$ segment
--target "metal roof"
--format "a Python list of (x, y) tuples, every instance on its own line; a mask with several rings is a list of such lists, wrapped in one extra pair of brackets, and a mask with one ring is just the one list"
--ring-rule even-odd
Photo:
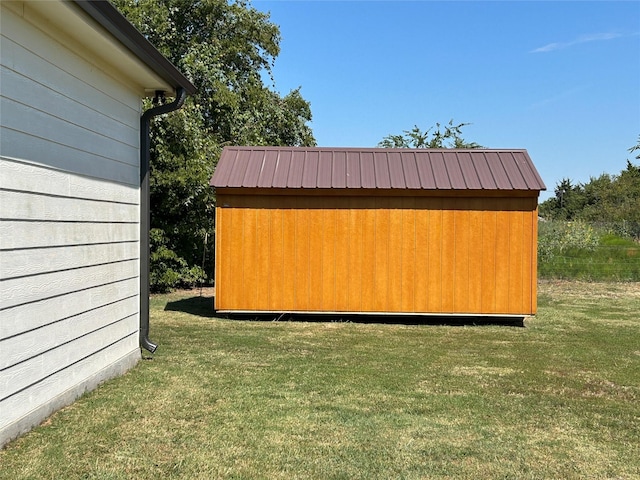
[(213, 187), (312, 189), (405, 189), (428, 190), (509, 190), (540, 191), (546, 188), (526, 150), (455, 149), (308, 148), (304, 147), (225, 147), (210, 183)]

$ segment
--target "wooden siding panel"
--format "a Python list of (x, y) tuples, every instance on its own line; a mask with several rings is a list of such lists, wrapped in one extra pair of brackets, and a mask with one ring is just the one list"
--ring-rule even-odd
[(247, 310), (251, 310), (256, 309), (259, 304), (257, 297), (258, 286), (257, 282), (258, 278), (257, 268), (258, 264), (258, 247), (257, 214), (258, 209), (252, 209), (245, 205), (243, 215), (242, 243), (244, 246), (242, 253), (244, 284), (242, 291), (242, 297)]
[(389, 198), (383, 197), (379, 197), (375, 199), (375, 259), (376, 267), (374, 281), (374, 311), (383, 312), (390, 309), (389, 294), (390, 274), (390, 238), (391, 234), (390, 217), (391, 216)]
[(336, 311), (349, 311), (349, 306), (350, 273), (349, 268), (350, 247), (349, 238), (349, 223), (350, 211), (346, 208), (339, 208), (336, 212), (336, 238), (335, 257), (336, 279), (335, 293), (336, 303)]
[[(246, 231), (247, 216), (256, 215), (256, 207), (277, 211), (276, 206), (286, 206), (274, 232), (272, 216), (268, 235), (253, 233), (260, 241), (236, 242), (236, 255), (268, 255), (270, 265), (282, 263), (283, 281), (277, 282), (278, 274), (271, 276), (269, 283), (280, 283), (283, 301), (258, 302), (257, 310), (295, 311), (467, 313), (474, 314), (519, 314), (531, 300), (527, 292), (528, 272), (525, 268), (535, 248), (535, 238), (525, 238), (533, 226), (534, 214), (525, 208), (531, 201), (483, 198), (411, 197), (303, 197), (294, 195), (275, 197), (247, 196), (242, 208), (236, 208), (246, 232), (256, 230), (255, 225)], [(246, 270), (252, 264), (246, 260), (241, 272), (245, 282), (237, 291), (254, 290), (257, 280)], [(251, 309), (242, 302), (229, 309)], [(511, 264), (515, 258), (520, 266)], [(269, 295), (276, 291), (270, 286)]]
[(538, 226), (538, 209), (536, 200), (532, 200), (532, 204), (534, 208), (531, 213), (532, 236), (531, 253), (532, 251), (530, 268), (531, 270), (531, 308), (530, 313), (534, 315), (537, 311), (537, 263), (538, 259), (537, 252)]
[(363, 203), (362, 199), (355, 197), (351, 197), (348, 203), (350, 207), (349, 212), (348, 228), (349, 232), (347, 240), (349, 247), (349, 256), (347, 264), (348, 272), (348, 310), (356, 312), (362, 311), (362, 293), (363, 279), (362, 275), (363, 267), (363, 211), (362, 209)]
[(296, 235), (296, 226), (295, 222), (296, 216), (296, 209), (289, 207), (296, 198), (286, 200), (287, 208), (283, 209), (283, 233), (284, 271), (283, 292), (284, 292), (282, 308), (283, 311), (295, 311), (295, 296), (297, 288), (295, 274), (297, 266), (295, 261)]
[(375, 227), (375, 200), (368, 196), (364, 201), (362, 212), (362, 288), (362, 302), (361, 307), (362, 311), (373, 311), (374, 307), (376, 294), (375, 287), (375, 279), (378, 268), (376, 260)]
[[(229, 305), (241, 305), (244, 309), (244, 297), (243, 293), (245, 268), (243, 255), (244, 247), (244, 212), (238, 204), (234, 206), (238, 208), (229, 208), (225, 213), (225, 217), (232, 233), (232, 240), (229, 249), (229, 255), (226, 260), (228, 262), (229, 282), (220, 286), (227, 291), (224, 297), (221, 292), (220, 298), (229, 298)], [(238, 202), (238, 197), (234, 197), (230, 200), (232, 205)], [(219, 308), (224, 308), (222, 301)]]
[(534, 257), (533, 247), (534, 239), (532, 232), (534, 231), (533, 222), (531, 211), (522, 211), (523, 224), (522, 243), (523, 247), (522, 266), (522, 312), (532, 313), (532, 291), (536, 282), (536, 278), (532, 276)]
[(284, 255), (283, 212), (281, 208), (276, 208), (277, 203), (273, 201), (274, 206), (271, 211), (270, 222), (269, 257), (270, 257), (269, 268), (269, 297), (268, 310), (279, 310), (284, 303), (284, 294), (283, 287), (284, 277), (287, 273), (284, 269)]
[(296, 225), (295, 234), (295, 267), (293, 273), (295, 277), (295, 298), (294, 309), (301, 311), (309, 310), (310, 296), (310, 264), (311, 260), (310, 243), (310, 238), (311, 234), (309, 222), (309, 199), (305, 197), (301, 197), (297, 199), (297, 208), (295, 212), (295, 221)]
[(336, 274), (337, 270), (336, 265), (336, 251), (339, 242), (336, 233), (336, 220), (337, 212), (335, 208), (337, 202), (333, 199), (327, 199), (326, 207), (322, 212), (322, 248), (321, 252), (322, 264), (322, 306), (325, 311), (336, 311), (336, 287), (337, 281)]
[(414, 289), (416, 273), (416, 223), (415, 198), (411, 197), (402, 198), (401, 221), (402, 222), (401, 233), (402, 237), (400, 250), (401, 266), (401, 277), (399, 286), (401, 294), (401, 303), (399, 311), (408, 312), (415, 311), (415, 293)]
[(469, 259), (470, 227), (468, 206), (466, 199), (459, 199), (455, 206), (457, 208), (453, 211), (454, 231), (453, 287), (453, 311), (458, 312), (469, 312)]
[(430, 253), (429, 244), (429, 212), (423, 199), (416, 199), (415, 222), (415, 277), (414, 288), (415, 312), (429, 312), (429, 291), (430, 287), (429, 282)]
[(309, 212), (309, 240), (310, 262), (309, 281), (310, 279), (309, 306), (309, 310), (322, 310), (323, 288), (323, 277), (322, 273), (323, 269), (323, 213), (322, 204), (319, 198), (313, 198), (313, 205)]
[(228, 254), (232, 244), (231, 233), (231, 229), (227, 227), (227, 209), (220, 208), (224, 197), (221, 195), (217, 195), (217, 205), (215, 211), (215, 233), (214, 237), (215, 243), (214, 272), (214, 283), (215, 289), (214, 308), (221, 308), (220, 300), (221, 302), (225, 297), (223, 289), (233, 280), (229, 274), (229, 268), (230, 264), (228, 260), (229, 256)]
[(510, 266), (508, 290), (509, 294), (508, 313), (515, 313), (523, 311), (523, 263), (524, 259), (523, 244), (523, 213), (518, 211), (511, 211), (510, 216), (509, 228), (510, 230)]
[(482, 312), (482, 303), (483, 281), (484, 274), (483, 267), (483, 257), (485, 253), (483, 249), (484, 232), (483, 215), (482, 209), (484, 203), (479, 199), (470, 199), (469, 202), (470, 209), (468, 213), (469, 221), (469, 251), (468, 255), (469, 267), (469, 287), (468, 291), (469, 301), (469, 312)]
[[(270, 244), (272, 236), (270, 229), (270, 219), (271, 209), (267, 208), (256, 209), (256, 235), (257, 239), (256, 250), (256, 303), (259, 305), (270, 305), (270, 284), (269, 280), (270, 272)], [(266, 207), (270, 207), (271, 199), (267, 199)]]
[(496, 266), (497, 244), (497, 212), (493, 210), (489, 209), (486, 211), (482, 212), (482, 235), (481, 266), (482, 270), (481, 297), (480, 311), (490, 314), (497, 313), (496, 302), (496, 279), (497, 275)]
[(388, 271), (388, 302), (387, 310), (392, 311), (402, 311), (402, 238), (403, 234), (402, 211), (402, 198), (392, 197), (389, 200), (390, 215), (389, 220)]
[(442, 235), (443, 223), (443, 203), (442, 199), (437, 198), (433, 199), (426, 199), (428, 207), (429, 217), (428, 246), (428, 280), (427, 289), (428, 311), (437, 312), (442, 312), (442, 297), (443, 239)]
[(509, 291), (511, 252), (510, 241), (510, 213), (506, 211), (496, 211), (496, 274), (495, 287), (496, 305), (496, 313), (501, 314), (505, 314), (509, 312)]
[(454, 310), (455, 258), (455, 211), (452, 209), (455, 204), (454, 199), (445, 199), (442, 212), (441, 245), (441, 294), (442, 298), (441, 311), (444, 313), (452, 313)]

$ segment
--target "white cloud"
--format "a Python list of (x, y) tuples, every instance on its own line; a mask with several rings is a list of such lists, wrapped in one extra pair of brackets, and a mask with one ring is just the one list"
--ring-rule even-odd
[(605, 41), (627, 36), (619, 33), (595, 33), (597, 34), (584, 35), (580, 36), (573, 40), (566, 42), (557, 42), (551, 43), (535, 49), (529, 53), (541, 53), (564, 49), (575, 45), (597, 41)]

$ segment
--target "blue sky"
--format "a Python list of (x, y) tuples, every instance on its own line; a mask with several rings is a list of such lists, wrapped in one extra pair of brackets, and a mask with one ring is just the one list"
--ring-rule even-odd
[(490, 148), (527, 148), (549, 190), (540, 199), (548, 198), (562, 177), (581, 183), (604, 172), (615, 174), (625, 168), (627, 158), (638, 163), (626, 149), (636, 144), (640, 133), (640, 1), (575, 2), (525, 1), (287, 1), (253, 0), (253, 7), (271, 14), (271, 21), (280, 26), (282, 41), (274, 69), (275, 87), (282, 94), (300, 86), (303, 97), (311, 103), (313, 118), (312, 127), (319, 146), (373, 147), (387, 135), (410, 129), (415, 125), (425, 129), (439, 122), (472, 123), (463, 129), (464, 138)]

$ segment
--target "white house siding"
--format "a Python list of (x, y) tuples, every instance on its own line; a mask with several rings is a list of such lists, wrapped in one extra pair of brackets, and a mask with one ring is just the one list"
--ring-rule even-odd
[(119, 82), (113, 72), (106, 72), (78, 45), (58, 41), (52, 27), (23, 11), (22, 6), (3, 3), (1, 23), (0, 140), (0, 446), (102, 381), (125, 371), (139, 360), (139, 145), (140, 91)]

